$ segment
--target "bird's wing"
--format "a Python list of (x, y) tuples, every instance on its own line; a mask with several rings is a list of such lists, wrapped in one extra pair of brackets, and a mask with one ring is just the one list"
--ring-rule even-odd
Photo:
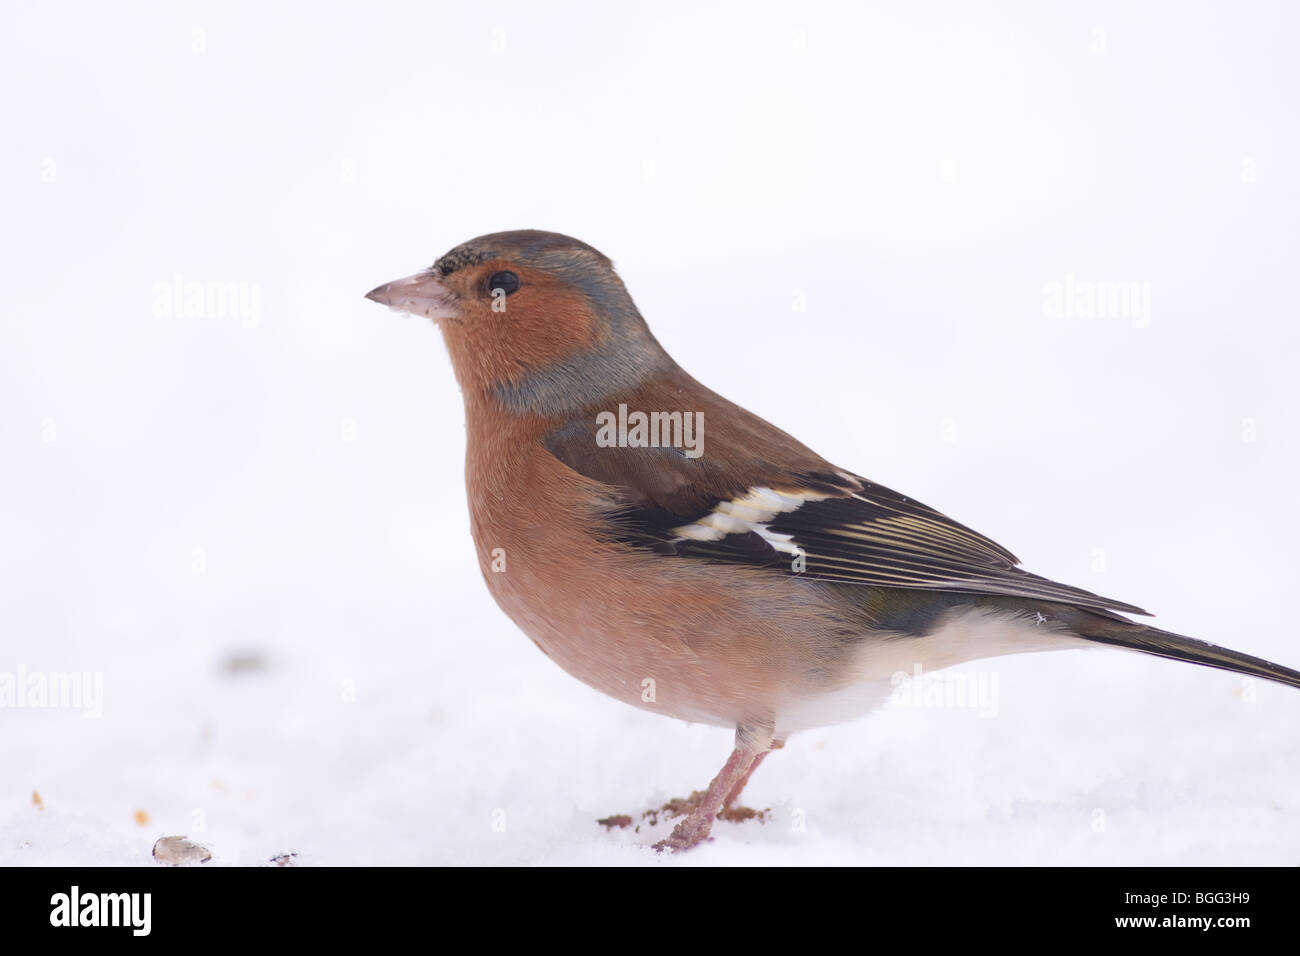
[[(703, 443), (696, 458), (679, 447), (633, 447), (599, 442), (595, 416), (579, 417), (549, 433), (544, 443), (548, 451), (570, 468), (608, 487), (606, 516), (611, 535), (625, 544), (680, 558), (758, 566), (811, 579), (884, 587), (1002, 595), (1060, 602), (1096, 610), (1146, 614), (1139, 608), (1020, 570), (1017, 558), (1003, 547), (920, 502), (829, 464), (780, 430), (713, 393), (690, 395), (705, 423)], [(640, 408), (666, 407), (646, 403), (672, 395), (641, 396)]]

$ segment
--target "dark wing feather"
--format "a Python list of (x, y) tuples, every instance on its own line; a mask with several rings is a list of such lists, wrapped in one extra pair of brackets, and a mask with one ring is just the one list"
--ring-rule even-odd
[[(680, 557), (764, 567), (805, 578), (871, 586), (1010, 596), (1061, 602), (1102, 612), (1148, 613), (1132, 605), (1058, 583), (1019, 569), (1017, 557), (1000, 545), (919, 502), (833, 466), (773, 426), (706, 390), (694, 395), (711, 426), (705, 455), (693, 459), (672, 448), (597, 447), (592, 418), (577, 419), (554, 430), (544, 446), (569, 468), (608, 486), (610, 535), (631, 546)], [(752, 496), (756, 489), (769, 489), (783, 497), (786, 507), (753, 521), (723, 519), (724, 530), (704, 529), (714, 540), (700, 540), (698, 523)], [(669, 394), (634, 395), (628, 403), (631, 408), (671, 408)], [(730, 432), (723, 431), (716, 422), (734, 423)]]
[(759, 565), (815, 579), (874, 586), (1004, 595), (1062, 602), (1081, 607), (1146, 614), (1138, 607), (1053, 581), (1020, 569), (1016, 558), (1001, 546), (929, 507), (863, 479), (863, 492), (806, 502), (795, 510), (777, 515), (765, 524), (768, 535), (787, 536), (797, 552), (779, 551), (757, 532), (733, 533), (711, 542), (684, 539), (665, 528), (661, 514), (648, 527), (635, 510), (621, 513), (627, 528), (653, 534), (657, 550), (708, 560)]

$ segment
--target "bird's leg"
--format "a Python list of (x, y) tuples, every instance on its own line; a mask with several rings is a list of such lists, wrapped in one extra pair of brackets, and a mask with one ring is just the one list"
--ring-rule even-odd
[(735, 785), (727, 796), (723, 804), (724, 809), (729, 809), (736, 805), (747, 783), (763, 761), (773, 750), (780, 749), (784, 746), (785, 740), (775, 739), (770, 743), (770, 748), (757, 754), (745, 774)]
[(760, 757), (773, 747), (772, 727), (769, 721), (766, 725), (742, 725), (737, 728), (735, 746), (731, 755), (721, 770), (715, 777), (703, 797), (687, 816), (677, 824), (668, 838), (653, 845), (658, 852), (667, 849), (679, 851), (694, 847), (708, 838), (713, 822), (733, 791), (737, 796)]
[(727, 796), (744, 778), (758, 755), (753, 752), (737, 747), (712, 782), (708, 790), (687, 816), (677, 823), (670, 836), (654, 845), (655, 850), (671, 849), (678, 851), (688, 849), (707, 839), (713, 823)]

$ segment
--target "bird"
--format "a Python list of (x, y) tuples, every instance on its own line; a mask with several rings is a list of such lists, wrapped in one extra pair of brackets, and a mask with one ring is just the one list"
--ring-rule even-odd
[(734, 730), (732, 754), (655, 850), (681, 852), (707, 841), (716, 818), (735, 805), (756, 767), (792, 734), (862, 716), (881, 706), (895, 688), (894, 675), (1012, 654), (1107, 645), (1300, 687), (1300, 671), (1130, 619), (1149, 615), (1139, 607), (1029, 573), (1009, 550), (923, 503), (831, 463), (779, 428), (706, 387), (680, 367), (654, 336), (608, 257), (580, 240), (545, 230), (518, 230), (482, 235), (454, 247), (426, 269), (369, 291), (368, 299), (433, 321), (440, 330), (462, 395), (467, 429), (465, 479), (472, 536), (482, 576), (496, 603), (545, 655), (578, 680), (622, 702), (666, 716)]

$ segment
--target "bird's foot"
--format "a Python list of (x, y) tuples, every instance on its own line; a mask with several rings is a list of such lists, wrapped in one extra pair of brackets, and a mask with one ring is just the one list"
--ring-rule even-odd
[(659, 852), (669, 850), (680, 852), (691, 848), (708, 839), (713, 821), (712, 816), (697, 809), (677, 823), (669, 837), (654, 844), (652, 848)]
[[(714, 821), (719, 818), (737, 822), (758, 818), (762, 823), (768, 811), (758, 811), (736, 804), (749, 776), (773, 743), (769, 726), (765, 737), (757, 740), (752, 729), (745, 727), (737, 729), (737, 745), (729, 759), (711, 783), (707, 791), (695, 791), (689, 797), (671, 800), (658, 809), (644, 812), (641, 817), (652, 825), (657, 824), (660, 814), (673, 817), (684, 817), (675, 826), (669, 837), (654, 844), (653, 848), (658, 852), (669, 850), (679, 852), (696, 846), (708, 839)], [(608, 828), (631, 826), (631, 817), (624, 815), (602, 819), (600, 823)]]
[[(640, 823), (630, 814), (617, 814), (598, 819), (597, 823), (608, 830), (632, 827), (638, 832), (642, 822), (649, 826), (657, 826), (661, 818), (677, 818), (688, 817), (697, 810), (707, 796), (707, 791), (694, 791), (689, 797), (674, 798), (657, 807), (640, 812)], [(751, 820), (766, 822), (771, 808), (759, 809), (726, 803), (717, 812), (714, 819), (735, 823)]]

